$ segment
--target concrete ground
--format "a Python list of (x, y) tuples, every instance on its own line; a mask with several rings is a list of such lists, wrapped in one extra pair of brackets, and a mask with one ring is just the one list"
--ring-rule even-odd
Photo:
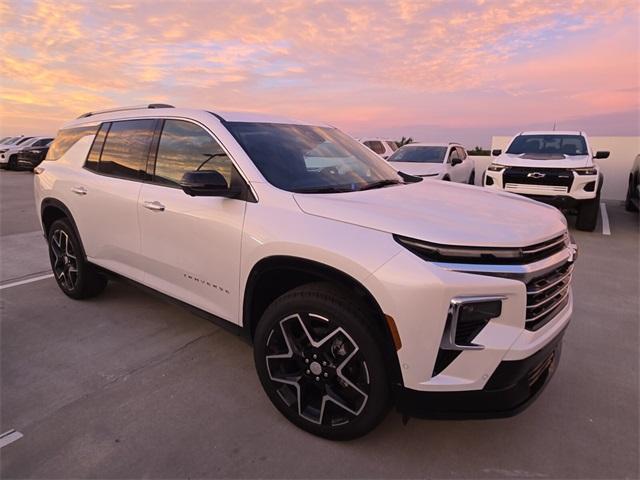
[(266, 478), (419, 478), (424, 477), (469, 478), (638, 478), (639, 424), (638, 370), (639, 310), (639, 258), (638, 215), (625, 212), (618, 202), (607, 203), (611, 235), (572, 231), (581, 249), (574, 282), (575, 315), (565, 337), (563, 355), (557, 374), (541, 397), (525, 412), (512, 419), (473, 421), (411, 421), (403, 427), (400, 416), (393, 411), (379, 428), (365, 438), (346, 443), (333, 443), (310, 436), (291, 425), (272, 407), (256, 379), (250, 347), (234, 336), (197, 317), (128, 286), (112, 282), (101, 297), (77, 303), (61, 294), (52, 278), (6, 287), (41, 275), (49, 269), (44, 240), (38, 230), (32, 196), (32, 173), (1, 171), (0, 176), (0, 238), (1, 390), (0, 433), (14, 428), (25, 436), (0, 449), (2, 478), (182, 478), (187, 477)]

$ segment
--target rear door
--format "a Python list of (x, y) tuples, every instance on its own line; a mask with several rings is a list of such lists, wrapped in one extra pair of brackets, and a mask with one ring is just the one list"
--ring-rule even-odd
[(140, 252), (140, 234), (137, 205), (141, 187), (146, 174), (146, 167), (155, 128), (158, 121), (154, 119), (116, 121), (102, 124), (94, 141), (85, 164), (85, 172), (71, 188), (77, 199), (74, 203), (76, 207), (77, 222), (81, 227), (81, 234), (86, 253), (92, 262), (137, 281), (143, 281), (143, 273)]
[(157, 147), (155, 167), (150, 169), (151, 180), (143, 185), (138, 207), (141, 229), (141, 242), (146, 274), (144, 284), (231, 322), (238, 323), (240, 256), (241, 240), (246, 204), (244, 200), (218, 197), (188, 196), (178, 185), (184, 173), (190, 171), (216, 170), (224, 176), (228, 183), (242, 181), (228, 155), (211, 133), (198, 124), (187, 120), (167, 119), (163, 123)]

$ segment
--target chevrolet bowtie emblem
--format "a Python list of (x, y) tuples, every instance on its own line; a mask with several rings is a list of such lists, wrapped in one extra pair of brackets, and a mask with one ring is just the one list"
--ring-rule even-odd
[(545, 175), (544, 173), (536, 172), (531, 172), (533, 173), (528, 173), (527, 176), (529, 178), (539, 179), (545, 177)]

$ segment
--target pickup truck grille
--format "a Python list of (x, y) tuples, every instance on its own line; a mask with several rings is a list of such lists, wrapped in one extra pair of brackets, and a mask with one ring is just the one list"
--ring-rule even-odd
[(541, 328), (567, 305), (569, 298), (569, 291), (572, 273), (574, 267), (572, 262), (566, 262), (566, 263), (542, 276), (533, 279), (527, 283), (526, 330), (536, 331)]
[(566, 187), (567, 191), (570, 190), (573, 180), (573, 173), (571, 169), (555, 168), (510, 167), (507, 167), (503, 174), (503, 185), (512, 184), (533, 185), (562, 187)]

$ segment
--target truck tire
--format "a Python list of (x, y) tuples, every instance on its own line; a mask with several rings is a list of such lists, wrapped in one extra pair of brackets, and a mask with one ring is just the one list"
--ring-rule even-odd
[(599, 192), (598, 195), (593, 199), (584, 201), (579, 204), (576, 225), (576, 229), (584, 231), (593, 231), (597, 224), (598, 215), (600, 200)]
[(388, 412), (390, 404), (390, 392), (388, 375), (383, 358), (383, 349), (365, 309), (355, 307), (349, 297), (328, 283), (312, 283), (295, 288), (276, 299), (266, 310), (258, 324), (254, 338), (254, 361), (260, 381), (271, 402), (287, 419), (298, 427), (312, 434), (334, 440), (347, 440), (365, 435), (380, 423)]

